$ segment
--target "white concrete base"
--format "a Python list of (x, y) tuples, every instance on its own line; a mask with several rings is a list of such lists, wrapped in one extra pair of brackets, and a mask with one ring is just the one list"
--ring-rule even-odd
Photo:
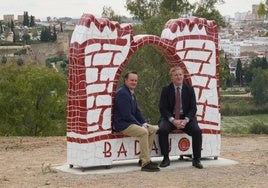
[[(83, 175), (90, 174), (102, 174), (115, 173), (119, 173), (133, 171), (140, 171), (141, 169), (142, 168), (138, 166), (138, 160), (136, 159), (131, 159), (133, 160), (115, 161), (114, 161), (112, 165), (107, 167), (105, 166), (96, 167), (84, 168), (74, 166), (73, 168), (70, 168), (68, 164), (59, 165), (55, 165), (51, 168), (65, 172), (75, 174), (79, 174)], [(205, 158), (201, 160), (202, 165), (203, 163), (204, 168), (219, 167), (229, 165), (234, 165), (239, 163), (237, 162), (229, 159), (219, 158), (215, 160), (211, 158)], [(178, 160), (178, 157), (174, 156), (170, 157), (171, 162), (170, 166), (169, 166), (165, 168), (161, 168), (160, 172), (163, 171), (170, 169), (183, 168), (193, 168), (191, 159)], [(162, 161), (162, 157), (154, 157), (153, 156), (152, 161), (160, 163)]]

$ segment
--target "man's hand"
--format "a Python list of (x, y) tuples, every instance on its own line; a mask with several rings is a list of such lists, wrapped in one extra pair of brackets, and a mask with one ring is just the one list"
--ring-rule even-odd
[(172, 123), (173, 123), (173, 124), (177, 129), (181, 129), (185, 128), (186, 124), (187, 124), (187, 120), (183, 119), (179, 119), (179, 120), (174, 119)]
[(142, 127), (147, 128), (148, 128), (148, 123), (144, 123), (142, 126)]

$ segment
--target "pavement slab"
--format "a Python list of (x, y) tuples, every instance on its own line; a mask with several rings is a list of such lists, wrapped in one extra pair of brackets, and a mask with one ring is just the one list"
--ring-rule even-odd
[[(130, 160), (127, 160), (115, 161), (109, 166), (88, 167), (84, 168), (79, 167), (75, 166), (71, 168), (70, 169), (69, 164), (57, 165), (53, 165), (52, 168), (65, 172), (75, 174), (85, 175), (88, 174), (102, 174), (117, 173), (121, 173), (133, 171), (140, 171), (141, 169), (142, 168), (138, 166), (138, 159), (134, 159)], [(222, 158), (217, 158), (216, 160), (213, 158), (203, 158), (205, 159), (201, 159), (201, 163), (203, 164), (204, 168), (221, 167), (221, 166), (232, 165), (238, 164), (238, 162), (228, 159)], [(185, 158), (181, 161), (178, 156), (173, 156), (169, 158), (171, 162), (169, 167), (161, 168), (161, 171), (164, 171), (172, 169), (187, 168), (195, 168), (192, 166), (192, 162), (191, 158)], [(152, 157), (151, 160), (160, 164), (161, 160), (162, 162), (162, 157)]]

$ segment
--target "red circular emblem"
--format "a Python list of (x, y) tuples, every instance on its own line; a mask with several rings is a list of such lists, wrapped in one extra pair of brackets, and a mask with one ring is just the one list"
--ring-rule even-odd
[(184, 137), (180, 139), (178, 143), (178, 146), (181, 151), (187, 151), (190, 147), (190, 143), (189, 139), (188, 139)]

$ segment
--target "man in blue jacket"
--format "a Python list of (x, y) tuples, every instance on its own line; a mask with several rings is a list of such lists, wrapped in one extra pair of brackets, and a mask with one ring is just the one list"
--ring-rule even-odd
[(116, 131), (128, 136), (136, 137), (139, 139), (140, 151), (140, 157), (139, 164), (142, 166), (141, 171), (155, 172), (160, 170), (157, 163), (152, 162), (150, 159), (150, 155), (152, 148), (153, 143), (158, 127), (154, 126), (148, 124), (142, 114), (138, 106), (136, 98), (134, 94), (134, 89), (136, 88), (138, 81), (138, 77), (137, 72), (133, 71), (128, 71), (124, 77), (124, 83), (119, 89), (116, 93), (115, 98), (114, 110), (113, 119), (113, 127)]

